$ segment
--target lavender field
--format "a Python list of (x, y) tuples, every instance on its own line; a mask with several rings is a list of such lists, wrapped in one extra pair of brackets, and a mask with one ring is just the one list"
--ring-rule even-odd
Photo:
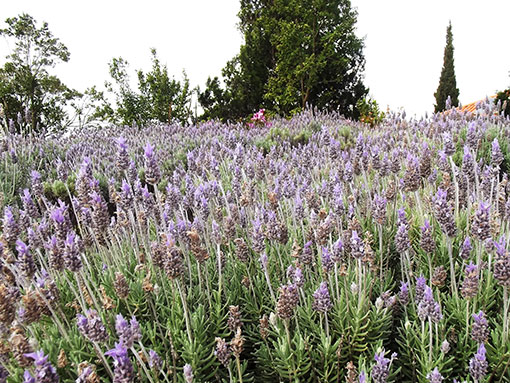
[(155, 125), (144, 128), (117, 127), (79, 131), (60, 137), (5, 135), (0, 142), (1, 225), (0, 250), (0, 382), (374, 382), (510, 382), (509, 298), (510, 274), (510, 186), (507, 174), (510, 168), (510, 120), (498, 114), (496, 106), (486, 102), (474, 114), (451, 110), (419, 121), (391, 113), (382, 124), (373, 127), (310, 110), (290, 119), (258, 120), (250, 126), (208, 122), (197, 126)]

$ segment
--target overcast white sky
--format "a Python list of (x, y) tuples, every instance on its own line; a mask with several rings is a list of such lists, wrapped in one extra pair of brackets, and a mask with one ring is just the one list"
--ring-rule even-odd
[[(97, 1), (18, 0), (14, 1), (2, 1), (0, 15), (1, 26), (5, 19), (26, 12), (39, 21), (48, 21), (50, 30), (71, 50), (71, 60), (57, 67), (54, 72), (69, 86), (82, 90), (92, 85), (102, 85), (109, 77), (107, 63), (114, 57), (122, 56), (129, 62), (133, 78), (135, 69), (150, 70), (150, 48), (155, 47), (162, 62), (167, 64), (171, 74), (180, 80), (182, 69), (186, 70), (192, 84), (203, 87), (208, 76), (220, 75), (221, 67), (238, 52), (242, 38), (236, 26), (240, 0), (193, 0)], [(365, 56), (366, 60), (365, 83), (382, 108), (405, 108), (409, 115), (419, 115), (432, 110), (442, 64), (447, 22), (452, 21), (455, 51), (454, 55), (457, 84), (460, 91), (460, 101), (464, 104), (478, 100), (510, 85), (509, 25), (507, 21), (510, 10), (510, 0), (489, 0), (485, 2), (470, 0), (429, 0), (425, 1), (405, 0), (351, 0), (358, 11), (358, 35), (365, 38)], [(3, 38), (0, 42), (0, 65), (10, 48)]]

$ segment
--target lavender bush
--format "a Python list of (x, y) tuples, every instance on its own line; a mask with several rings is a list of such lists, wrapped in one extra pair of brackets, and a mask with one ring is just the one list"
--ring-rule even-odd
[(403, 114), (389, 114), (384, 122), (374, 127), (345, 120), (337, 115), (309, 110), (289, 120), (274, 118), (270, 124), (226, 125), (212, 121), (197, 126), (153, 125), (142, 129), (112, 126), (99, 131), (84, 129), (62, 137), (5, 135), (0, 144), (1, 179), (0, 296), (0, 382), (308, 382), (373, 382), (510, 381), (509, 301), (510, 271), (510, 187), (507, 174), (510, 121), (483, 103), (474, 114), (452, 110), (420, 120), (407, 120)]

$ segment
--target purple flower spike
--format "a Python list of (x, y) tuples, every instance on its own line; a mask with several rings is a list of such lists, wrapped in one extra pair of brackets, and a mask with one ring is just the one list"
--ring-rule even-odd
[(399, 299), (403, 306), (407, 305), (409, 302), (409, 288), (408, 283), (401, 281), (401, 285), (399, 293)]
[(149, 142), (144, 148), (145, 154), (145, 176), (146, 182), (153, 185), (157, 185), (161, 178), (160, 170), (157, 163), (154, 148)]
[(395, 236), (395, 243), (397, 251), (402, 254), (403, 253), (409, 249), (411, 245), (409, 238), (408, 231), (408, 226), (403, 223), (401, 223), (397, 230), (397, 232)]
[(417, 303), (419, 303), (423, 298), (424, 293), (425, 289), (427, 286), (425, 276), (424, 278), (421, 274), (416, 280), (415, 297)]
[(293, 279), (293, 283), (297, 285), (299, 288), (303, 287), (304, 283), (305, 282), (303, 273), (301, 268), (297, 267), (296, 267), (294, 271)]
[(483, 380), (483, 379), (487, 373), (488, 365), (486, 358), (486, 350), (483, 342), (479, 347), (476, 353), (472, 359), (470, 359), (469, 366), (469, 372), (471, 376), (475, 381), (475, 382), (479, 382)]
[(490, 214), (490, 206), (488, 203), (480, 202), (479, 207), (474, 216), (472, 220), (471, 231), (471, 235), (476, 239), (483, 242), (491, 237)]
[(60, 225), (64, 224), (65, 220), (64, 213), (64, 208), (60, 207), (58, 208), (57, 208), (52, 211), (50, 216), (53, 221), (57, 224)]
[(392, 354), (391, 359), (386, 358), (384, 348), (380, 353), (376, 353), (374, 357), (376, 364), (372, 367), (371, 376), (374, 383), (386, 383), (388, 378), (392, 361), (396, 358), (396, 353)]
[[(35, 370), (35, 374), (34, 378), (36, 383), (42, 382), (47, 383), (58, 383), (59, 379), (56, 370), (48, 361), (48, 356), (45, 356), (43, 350), (39, 350), (39, 351), (23, 355), (26, 357), (34, 360)], [(25, 379), (27, 376), (25, 374)]]
[(5, 239), (9, 244), (13, 244), (16, 240), (20, 232), (20, 228), (14, 217), (11, 206), (6, 206), (4, 210), (3, 229), (3, 235)]
[(461, 291), (464, 298), (467, 299), (473, 298), (477, 295), (479, 284), (478, 266), (470, 262), (465, 269), (465, 276), (462, 284)]
[(145, 155), (148, 159), (152, 159), (154, 155), (154, 147), (149, 143), (148, 142), (144, 148), (144, 151)]
[(498, 166), (503, 162), (504, 158), (502, 151), (501, 151), (499, 143), (497, 138), (494, 138), (493, 142), (492, 143), (491, 164), (495, 166)]
[(460, 255), (464, 260), (467, 260), (469, 257), (472, 250), (472, 245), (469, 237), (466, 237), (461, 248)]
[(432, 226), (431, 226), (429, 221), (425, 218), (424, 224), (425, 225), (421, 227), (421, 238), (420, 245), (425, 252), (429, 253), (434, 253), (436, 246), (435, 239)]
[(506, 245), (506, 241), (504, 236), (502, 236), (499, 242), (494, 241), (494, 246), (496, 250), (496, 255), (494, 265), (494, 276), (502, 286), (510, 286), (510, 254), (507, 250)]
[(16, 249), (18, 253), (19, 263), (19, 267), (21, 271), (25, 278), (30, 279), (35, 274), (36, 268), (33, 257), (27, 245), (22, 241), (18, 239), (16, 242)]
[(24, 372), (24, 378), (23, 383), (36, 383), (36, 382), (35, 378), (31, 375), (30, 371), (26, 370)]
[(115, 348), (105, 352), (105, 356), (111, 356), (114, 360), (114, 382), (127, 383), (134, 382), (134, 372), (132, 364), (128, 356), (128, 352), (126, 348), (120, 343), (116, 343)]
[(320, 286), (313, 295), (314, 301), (312, 305), (313, 309), (321, 313), (327, 313), (331, 309), (332, 305), (329, 292), (328, 287), (326, 282), (321, 282)]
[(442, 382), (444, 378), (443, 377), (440, 373), (437, 367), (434, 370), (427, 375), (427, 379), (428, 379), (430, 383), (440, 383)]
[(183, 372), (186, 383), (192, 383), (193, 381), (193, 375), (192, 368), (190, 364), (185, 364), (184, 369), (183, 367)]
[(387, 202), (386, 198), (382, 197), (378, 194), (377, 193), (374, 197), (373, 204), (373, 215), (374, 219), (377, 223), (381, 225), (385, 223), (386, 217), (386, 210)]
[(447, 191), (442, 189), (443, 188), (438, 188), (436, 195), (431, 198), (434, 204), (434, 213), (436, 218), (439, 223), (442, 230), (446, 235), (450, 237), (454, 237), (456, 233), (456, 225), (452, 211), (452, 208), (448, 202), (447, 197)]
[(397, 223), (400, 227), (401, 224), (408, 226), (408, 223), (405, 210), (404, 207), (402, 207), (397, 210)]
[(119, 149), (121, 149), (123, 151), (127, 150), (127, 145), (126, 141), (124, 137), (120, 137), (116, 139), (117, 145), (118, 143)]
[(154, 350), (150, 349), (149, 352), (149, 367), (158, 369), (161, 368), (163, 362), (161, 358)]
[(424, 292), (423, 299), (419, 302), (418, 307), (418, 315), (421, 321), (425, 321), (426, 319), (430, 319), (434, 323), (438, 323), (442, 318), (442, 316), (439, 304), (434, 300), (432, 291), (430, 287), (426, 286)]
[(86, 312), (86, 316), (79, 314), (77, 316), (77, 325), (82, 335), (91, 341), (96, 342), (104, 342), (108, 340), (108, 334), (105, 327), (102, 322), (98, 314), (95, 310), (89, 310)]
[(350, 243), (351, 241), (351, 254), (352, 254), (354, 258), (358, 259), (363, 257), (364, 253), (364, 244), (362, 240), (358, 235), (357, 231), (353, 229), (351, 236)]
[(82, 267), (81, 254), (80, 255), (82, 245), (81, 241), (74, 231), (70, 231), (67, 235), (65, 242), (64, 257), (65, 266), (71, 271), (75, 272), (79, 271)]
[(116, 317), (115, 328), (120, 342), (123, 346), (127, 348), (131, 348), (134, 342), (141, 340), (141, 332), (139, 324), (134, 316), (131, 319), (129, 323), (120, 313)]
[(41, 174), (35, 170), (32, 170), (31, 173), (31, 182), (33, 183), (42, 181), (41, 180)]
[(484, 343), (488, 340), (489, 332), (489, 327), (488, 322), (483, 311), (480, 311), (476, 314), (472, 314), (473, 320), (471, 335), (472, 339), (479, 343)]
[(328, 273), (332, 268), (333, 267), (333, 263), (329, 251), (326, 247), (323, 247), (322, 250), (321, 257), (321, 261), (322, 267), (325, 273)]

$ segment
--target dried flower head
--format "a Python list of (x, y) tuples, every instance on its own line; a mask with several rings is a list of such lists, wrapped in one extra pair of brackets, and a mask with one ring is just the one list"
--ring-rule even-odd
[(220, 362), (224, 367), (228, 367), (230, 360), (232, 352), (229, 344), (225, 342), (225, 340), (221, 338), (218, 337), (214, 340), (216, 341), (216, 345), (215, 354), (218, 359)]
[(227, 324), (230, 330), (231, 331), (235, 333), (238, 330), (236, 329), (242, 326), (241, 315), (238, 305), (234, 306), (235, 305), (231, 305), (229, 308), (229, 316), (227, 322)]
[(290, 319), (294, 315), (294, 311), (298, 303), (299, 298), (297, 285), (293, 284), (288, 284), (280, 287), (279, 290), (279, 296), (276, 309), (277, 315), (282, 319)]
[(128, 282), (123, 274), (119, 272), (115, 272), (115, 278), (114, 285), (115, 291), (117, 295), (120, 299), (126, 299), (129, 295), (129, 291), (130, 291)]
[(244, 337), (242, 337), (241, 327), (238, 327), (237, 330), (235, 337), (231, 340), (230, 345), (231, 350), (234, 357), (239, 358), (241, 353), (242, 353), (244, 344)]

